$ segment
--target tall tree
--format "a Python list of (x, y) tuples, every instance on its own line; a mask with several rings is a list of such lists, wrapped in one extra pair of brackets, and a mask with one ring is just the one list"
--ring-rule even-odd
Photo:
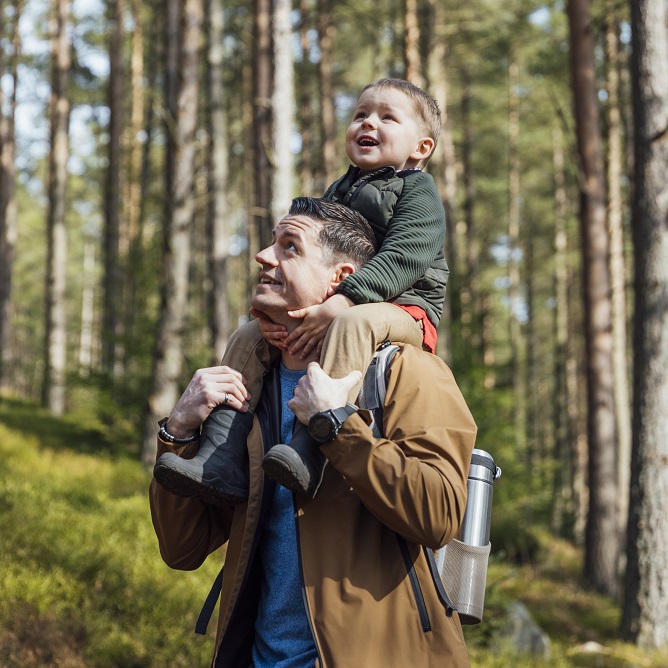
[(404, 0), (404, 45), (405, 79), (419, 87), (424, 87), (424, 79), (422, 71), (422, 65), (420, 53), (420, 33), (418, 15), (418, 4), (417, 0)]
[(336, 158), (336, 126), (333, 85), (333, 56), (336, 27), (333, 20), (333, 0), (317, 0), (318, 12), (318, 33), (320, 52), (320, 58), (318, 70), (322, 131), (322, 175), (320, 180), (326, 184), (331, 183), (340, 169)]
[(273, 67), (271, 29), (271, 0), (255, 0), (254, 44), (253, 51), (253, 149), (254, 199), (252, 208), (254, 224), (257, 230), (260, 249), (270, 244), (273, 227), (271, 219), (272, 187), (272, 166), (270, 155), (272, 148), (272, 112), (271, 103)]
[(617, 432), (615, 415), (611, 299), (611, 283), (609, 265), (609, 238), (608, 229), (594, 52), (594, 40), (589, 0), (569, 0), (567, 7), (570, 34), (572, 79), (577, 141), (580, 162), (581, 226), (588, 411), (587, 427), (589, 454), (588, 476), (589, 486), (589, 509), (585, 540), (585, 575), (596, 588), (612, 596), (618, 593), (617, 567), (620, 543), (619, 539), (617, 505)]
[(50, 148), (48, 169), (47, 250), (47, 267), (45, 301), (45, 369), (42, 394), (43, 405), (57, 415), (63, 414), (65, 409), (67, 344), (66, 339), (66, 281), (67, 259), (66, 198), (68, 174), (70, 101), (68, 91), (71, 63), (71, 43), (69, 35), (70, 0), (52, 0), (50, 20), (51, 64), (52, 84), (50, 102)]
[[(202, 0), (184, 0), (181, 13), (180, 54), (178, 61), (178, 80), (180, 84), (176, 98), (176, 112), (173, 129), (175, 145), (171, 178), (171, 192), (168, 198), (171, 205), (170, 215), (165, 222), (165, 241), (160, 315), (156, 343), (154, 368), (144, 432), (142, 460), (147, 467), (153, 464), (156, 449), (157, 421), (168, 413), (176, 402), (178, 385), (181, 372), (183, 335), (186, 320), (189, 277), (191, 228), (194, 211), (193, 184), (194, 180), (195, 134), (197, 128), (201, 29), (203, 17)], [(178, 37), (178, 33), (171, 29), (170, 38)]]
[[(13, 22), (11, 35), (12, 51), (10, 74), (12, 85), (7, 116), (3, 112), (3, 94), (0, 88), (0, 389), (8, 388), (11, 383), (11, 375), (12, 348), (11, 343), (12, 283), (17, 231), (16, 173), (15, 154), (15, 119), (18, 79), (17, 72), (20, 53), (20, 42), (19, 21), (24, 0), (15, 0)], [(0, 47), (0, 75), (5, 72), (4, 52)], [(4, 33), (2, 21), (4, 17), (3, 9), (0, 8), (0, 39)]]
[(624, 251), (622, 181), (623, 152), (620, 101), (620, 60), (619, 23), (615, 16), (610, 15), (606, 18), (607, 102), (608, 155), (607, 164), (608, 202), (608, 222), (610, 233), (610, 264), (612, 299), (614, 359), (614, 377), (619, 446), (618, 463), (618, 482), (619, 522), (622, 539), (627, 525), (631, 451), (631, 412), (627, 357), (626, 265)]
[(123, 91), (123, 46), (125, 1), (121, 0), (107, 0), (107, 10), (109, 14), (109, 71), (108, 96), (109, 120), (108, 162), (106, 174), (104, 211), (105, 215), (104, 234), (104, 291), (102, 341), (102, 365), (105, 372), (111, 376), (117, 369), (116, 363), (120, 362), (119, 347), (121, 339), (122, 317), (122, 295), (123, 277), (120, 254), (121, 224), (120, 200), (121, 146), (123, 108), (124, 104)]
[(668, 647), (668, 553), (665, 548), (668, 538), (668, 376), (668, 240), (668, 102), (668, 17), (665, 0), (635, 0), (631, 5), (633, 42), (632, 67), (635, 148), (635, 188), (633, 202), (633, 229), (635, 269), (634, 394), (631, 494), (628, 530), (628, 554), (622, 627), (623, 636), (647, 648)]
[(231, 327), (229, 308), (228, 288), (229, 282), (229, 216), (227, 196), (228, 182), (228, 149), (225, 107), (224, 103), (225, 95), (223, 76), (223, 67), (224, 5), (223, 0), (208, 0), (208, 71), (209, 83), (208, 90), (209, 112), (209, 189), (210, 193), (208, 215), (209, 234), (211, 241), (209, 245), (209, 261), (211, 280), (210, 303), (210, 325), (213, 341), (213, 359), (216, 364), (222, 359)]
[(272, 217), (274, 225), (289, 209), (293, 194), (294, 162), (291, 146), (291, 139), (295, 112), (294, 69), (291, 37), (292, 33), (291, 16), (292, 0), (273, 0), (273, 75), (272, 114), (274, 147), (272, 165)]

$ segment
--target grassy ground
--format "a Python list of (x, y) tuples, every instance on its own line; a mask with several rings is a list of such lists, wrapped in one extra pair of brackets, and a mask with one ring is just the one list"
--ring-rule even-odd
[[(136, 667), (191, 668), (210, 665), (214, 619), (206, 639), (192, 633), (198, 611), (221, 563), (217, 554), (193, 574), (170, 571), (160, 559), (150, 519), (147, 496), (148, 477), (139, 465), (131, 438), (120, 433), (112, 440), (102, 426), (83, 416), (56, 419), (32, 405), (0, 397), (0, 592), (0, 665), (9, 668), (57, 666), (63, 668), (132, 668)], [(587, 591), (580, 579), (581, 555), (567, 543), (544, 537), (535, 565), (518, 567), (495, 561), (489, 568), (485, 618), (481, 625), (464, 629), (473, 665), (487, 668), (561, 666), (658, 668), (668, 665), (668, 653), (651, 655), (618, 641), (619, 608), (608, 600)], [(506, 606), (515, 599), (524, 602), (551, 639), (551, 658), (538, 660), (510, 655), (495, 645), (494, 634), (504, 622)]]

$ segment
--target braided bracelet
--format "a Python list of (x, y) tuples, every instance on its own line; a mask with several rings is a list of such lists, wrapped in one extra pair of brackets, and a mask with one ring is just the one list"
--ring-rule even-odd
[(165, 427), (165, 422), (160, 427), (160, 435), (163, 440), (175, 444), (186, 444), (194, 441), (198, 439), (200, 435), (199, 430), (191, 436), (186, 438), (179, 438), (174, 436), (168, 432)]

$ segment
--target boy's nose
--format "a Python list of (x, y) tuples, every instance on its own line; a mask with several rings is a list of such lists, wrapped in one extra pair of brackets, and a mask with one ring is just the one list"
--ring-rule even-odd
[(376, 121), (374, 116), (367, 116), (363, 121), (363, 122), (362, 126), (366, 128), (367, 127), (374, 128), (376, 125)]

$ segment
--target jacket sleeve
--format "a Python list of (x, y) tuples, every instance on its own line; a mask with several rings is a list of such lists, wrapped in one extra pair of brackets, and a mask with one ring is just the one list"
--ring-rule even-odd
[[(232, 507), (215, 507), (193, 498), (186, 498), (175, 495), (167, 491), (152, 478), (149, 488), (149, 497), (152, 520), (158, 540), (161, 555), (166, 564), (172, 568), (180, 570), (194, 570), (204, 562), (207, 556), (217, 549), (227, 541), (233, 512)], [(179, 449), (171, 449), (167, 443), (158, 438), (158, 458), (163, 452), (170, 451), (187, 456), (192, 456), (197, 445)]]
[(431, 175), (418, 173), (418, 178), (414, 184), (407, 179), (402, 193), (397, 202), (384, 239), (378, 253), (365, 265), (349, 277), (339, 286), (338, 291), (356, 303), (390, 301), (408, 289), (423, 277), (436, 258), (442, 257), (445, 238), (445, 218), (442, 204)]
[(347, 481), (366, 507), (378, 520), (410, 541), (437, 549), (456, 536), (462, 522), (466, 505), (468, 471), (477, 431), (475, 423), (450, 370), (438, 357), (406, 345), (394, 358), (389, 374), (383, 421), (385, 438), (375, 438), (362, 413), (349, 417), (335, 439), (321, 447), (332, 464)]

